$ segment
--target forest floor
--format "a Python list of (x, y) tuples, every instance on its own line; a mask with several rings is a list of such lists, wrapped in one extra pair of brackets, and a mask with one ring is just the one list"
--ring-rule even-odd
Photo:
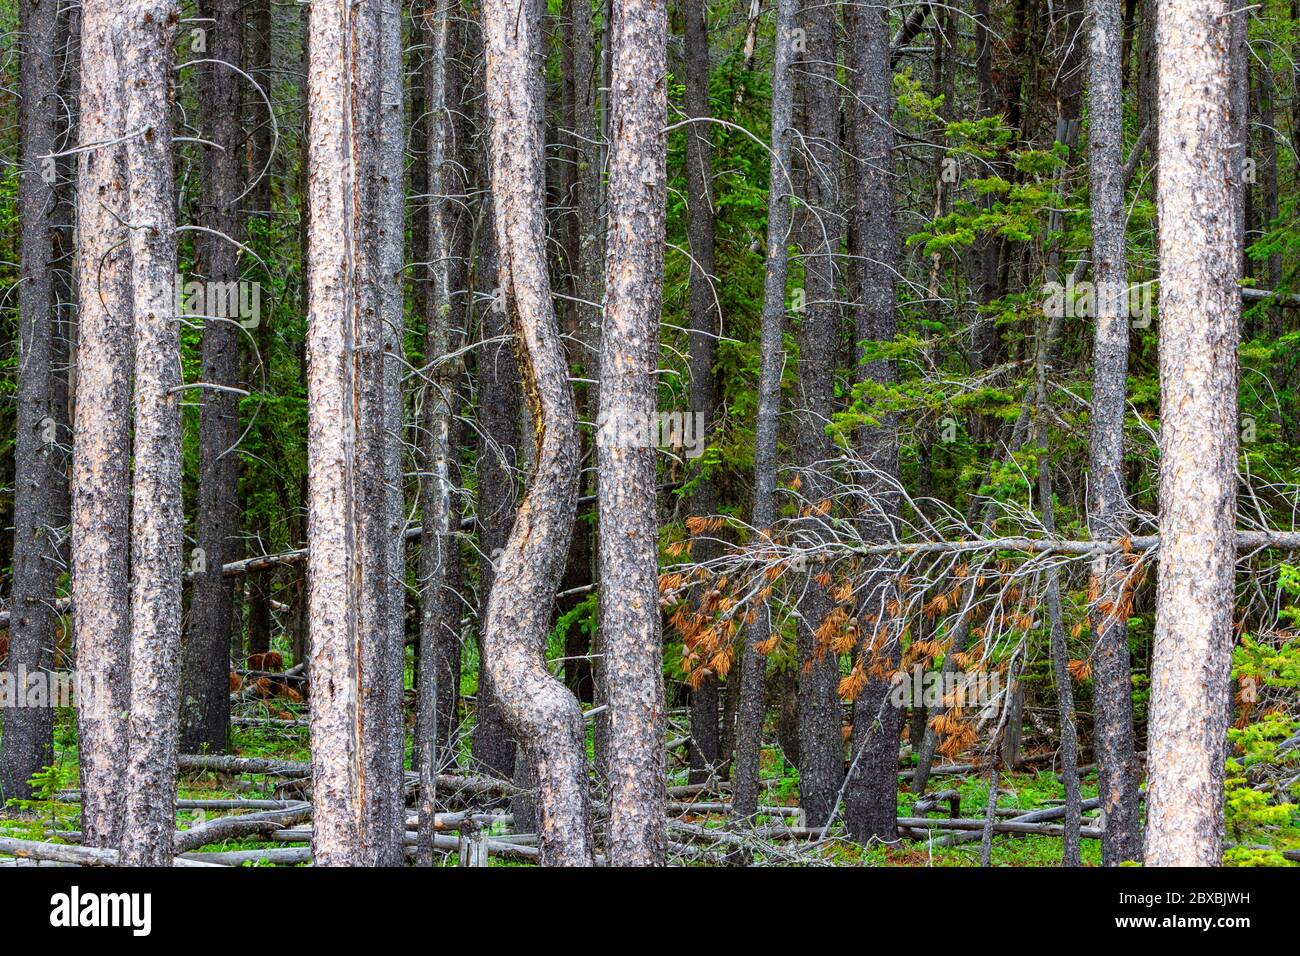
[[(838, 822), (823, 842), (755, 840), (747, 849), (750, 861), (759, 865), (978, 866), (981, 846), (978, 833), (969, 834), (966, 842), (946, 846), (947, 830), (931, 830), (926, 838), (865, 847), (844, 839)], [(79, 805), (66, 797), (78, 786), (75, 722), (71, 711), (62, 711), (56, 727), (56, 764), (38, 779), (37, 799), (0, 811), (0, 836), (57, 842), (76, 827)], [(183, 800), (273, 799), (302, 798), (301, 783), (267, 774), (183, 773), (178, 795)], [(1045, 762), (1040, 770), (1026, 769), (1001, 775), (997, 805), (999, 819), (1056, 806), (1064, 800), (1063, 786)], [(310, 759), (306, 724), (299, 726), (233, 726), (231, 754), (295, 762)], [(1061, 839), (1055, 835), (996, 834), (991, 845), (992, 866), (1056, 866), (1061, 860)], [(761, 773), (764, 784), (759, 806), (790, 808), (798, 807), (798, 772), (775, 746), (764, 751)], [(933, 776), (929, 790), (957, 790), (960, 817), (984, 819), (989, 783), (987, 772)], [(727, 813), (684, 811), (679, 800), (674, 820), (697, 831), (690, 843), (705, 848), (698, 863), (721, 862), (729, 847), (724, 843), (712, 844), (699, 830), (716, 830), (730, 840)], [(238, 708), (244, 719), (306, 720), (306, 705), (273, 701)], [(927, 812), (913, 810), (917, 799), (900, 778), (898, 802), (899, 817), (929, 816), (939, 823), (953, 814), (946, 800)], [(1279, 849), (1300, 849), (1300, 813), (1268, 834), (1268, 844)], [(230, 839), (198, 848), (205, 852), (266, 850), (268, 838)], [(218, 812), (182, 808), (177, 814), (178, 829), (186, 829)], [(1084, 865), (1100, 865), (1100, 842), (1085, 838), (1080, 845)], [(529, 846), (529, 839), (509, 836), (510, 824), (493, 823), (486, 836)], [(780, 826), (793, 820), (787, 815), (759, 816), (755, 827)], [(1084, 774), (1083, 798), (1097, 795), (1095, 769)], [(677, 765), (670, 772), (669, 786), (687, 784), (686, 768)], [(531, 865), (525, 861), (492, 855), (489, 866)], [(455, 851), (437, 855), (438, 865), (457, 866)], [(277, 848), (307, 846), (307, 839), (274, 841)], [(697, 802), (725, 800), (725, 796), (697, 796)], [(498, 813), (510, 811), (504, 797), (497, 803)], [(1095, 826), (1095, 819), (1085, 814), (1084, 827)]]

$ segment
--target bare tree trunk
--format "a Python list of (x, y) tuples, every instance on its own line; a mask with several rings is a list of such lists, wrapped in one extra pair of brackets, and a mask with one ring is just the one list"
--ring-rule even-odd
[[(777, 425), (780, 403), (780, 382), (785, 359), (783, 343), (788, 256), (787, 247), (791, 225), (790, 206), (794, 190), (791, 174), (791, 129), (793, 117), (793, 87), (790, 67), (795, 36), (796, 0), (778, 0), (772, 85), (771, 136), (767, 248), (760, 346), (761, 362), (755, 442), (755, 488), (751, 523), (757, 536), (768, 535), (775, 518), (775, 490), (777, 463)], [(746, 625), (740, 673), (741, 694), (736, 731), (736, 756), (733, 771), (733, 812), (740, 817), (752, 816), (757, 808), (762, 726), (764, 713), (766, 659), (755, 646), (767, 639), (772, 627), (767, 606), (758, 606), (752, 622)]]
[(78, 737), (81, 780), (83, 842), (90, 847), (115, 847), (120, 833), (127, 750), (127, 726), (120, 716), (129, 709), (128, 684), (121, 679), (129, 669), (128, 564), (131, 361), (132, 351), (130, 252), (127, 246), (127, 180), (125, 152), (120, 140), (126, 130), (111, 29), (116, 4), (87, 0), (82, 5), (80, 156), (79, 160), (77, 272), (81, 292), (73, 458), (71, 539), (73, 617), (79, 679)]
[(113, 22), (119, 76), (131, 78), (123, 87), (128, 183), (128, 215), (133, 285), (135, 421), (132, 532), (132, 629), (129, 679), (130, 697), (125, 806), (120, 848), (122, 862), (135, 865), (171, 865), (175, 812), (181, 606), (181, 549), (184, 526), (181, 492), (180, 405), (180, 329), (175, 286), (177, 264), (171, 119), (174, 35), (178, 11), (169, 0), (125, 0)]
[(596, 436), (601, 532), (599, 542), (601, 595), (600, 620), (609, 710), (609, 856), (613, 865), (663, 865), (666, 853), (665, 705), (662, 672), (663, 655), (657, 577), (657, 537), (654, 430), (665, 230), (667, 17), (666, 4), (652, 0), (614, 0), (612, 28), (614, 138), (610, 164), (606, 299), (601, 352), (598, 426)]
[[(1122, 135), (1123, 106), (1120, 8), (1114, 0), (1089, 0), (1091, 39), (1088, 61), (1089, 147), (1094, 276), (1097, 290), (1094, 338), (1089, 477), (1089, 533), (1096, 540), (1121, 538), (1129, 532), (1128, 503), (1124, 478), (1124, 429), (1129, 343)], [(1120, 555), (1100, 556), (1091, 569), (1099, 599), (1090, 610), (1096, 697), (1095, 739), (1101, 806), (1106, 822), (1102, 846), (1107, 866), (1141, 857), (1137, 759), (1135, 752), (1127, 624), (1130, 568)]]
[(1231, 27), (1230, 6), (1220, 0), (1172, 0), (1161, 7), (1158, 26), (1160, 123), (1159, 140), (1161, 434), (1160, 438), (1160, 552), (1148, 751), (1149, 772), (1145, 861), (1150, 866), (1218, 865), (1223, 845), (1224, 764), (1232, 629), (1237, 446), (1237, 354), (1240, 295), (1237, 286), (1240, 263), (1234, 190), (1242, 171), (1233, 165), (1227, 50)]
[[(895, 271), (899, 248), (894, 221), (893, 129), (891, 122), (893, 98), (887, 9), (863, 8), (853, 12), (851, 38), (857, 57), (854, 86), (855, 140), (852, 152), (857, 157), (856, 254), (862, 266), (862, 284), (856, 322), (857, 341), (891, 341), (897, 333)], [(891, 676), (898, 667), (901, 654), (901, 624), (892, 619), (893, 590), (885, 572), (878, 569), (860, 597), (857, 615), (863, 629), (855, 663), (870, 676), (854, 704), (852, 746), (856, 768), (845, 789), (847, 829), (855, 839), (896, 840), (897, 755), (903, 711), (891, 697)], [(888, 540), (900, 505), (895, 487), (899, 471), (896, 415), (885, 415), (879, 425), (858, 428), (859, 456), (871, 471), (861, 479), (870, 491), (860, 519), (869, 538)], [(861, 365), (861, 380), (887, 386), (897, 381), (897, 371), (892, 362), (876, 359)]]
[[(711, 139), (709, 122), (694, 122), (686, 129), (687, 229), (688, 246), (692, 260), (689, 273), (688, 309), (690, 330), (689, 401), (691, 414), (703, 423), (705, 436), (713, 437), (717, 417), (717, 384), (714, 369), (717, 337), (721, 334), (721, 317), (714, 282), (715, 256), (714, 212), (711, 176)], [(687, 117), (698, 118), (712, 115), (709, 102), (710, 66), (706, 0), (692, 0), (684, 4), (685, 82), (684, 107)], [(718, 677), (710, 673), (692, 690), (690, 720), (690, 780), (697, 783), (706, 780), (720, 762)], [(691, 515), (702, 518), (712, 516), (717, 510), (717, 487), (711, 475), (702, 475), (691, 498)], [(705, 532), (694, 539), (691, 557), (703, 564), (720, 551), (711, 534)]]
[[(195, 573), (182, 670), (181, 743), (184, 753), (225, 752), (228, 744), (229, 700), (228, 678), (233, 612), (233, 583), (222, 576), (222, 565), (236, 557), (239, 514), (237, 497), (239, 418), (238, 396), (226, 390), (205, 390), (200, 418), (197, 551), (202, 563), (189, 562)], [(243, 135), (239, 125), (240, 77), (234, 68), (241, 63), (242, 34), (238, 0), (203, 0), (198, 4), (199, 29), (206, 30), (208, 63), (199, 64), (199, 96), (202, 137), (213, 145), (201, 145), (201, 225), (212, 232), (198, 236), (202, 276), (208, 290), (234, 290), (241, 276), (237, 241), (242, 241), (241, 215), (235, 201), (242, 190), (240, 151)], [(225, 386), (237, 384), (242, 333), (235, 323), (239, 311), (204, 307), (196, 310), (203, 315), (202, 382)], [(218, 295), (204, 296), (206, 303), (219, 303)], [(225, 301), (239, 304), (237, 291)]]
[[(837, 72), (836, 7), (819, 2), (802, 3), (801, 21), (807, 40), (801, 66), (807, 159), (803, 236), (806, 311), (797, 333), (800, 351), (799, 396), (796, 412), (797, 447), (806, 498), (816, 508), (830, 491), (826, 473), (837, 452), (825, 428), (835, 404), (836, 351), (842, 328), (837, 262), (843, 234), (839, 217), (840, 104)], [(803, 591), (799, 606), (798, 755), (800, 803), (810, 821), (822, 822), (833, 812), (844, 774), (841, 708), (838, 687), (840, 677), (839, 656), (817, 633), (834, 607), (828, 589), (817, 578), (819, 567), (797, 584)]]
[(540, 134), (535, 114), (537, 91), (529, 61), (540, 25), (532, 0), (514, 0), (484, 7), (487, 103), (492, 122), (492, 181), (501, 285), (511, 302), (519, 342), (524, 388), (532, 414), (534, 469), (509, 539), (499, 559), (483, 632), (484, 653), (503, 711), (536, 771), (540, 861), (547, 865), (591, 865), (594, 861), (586, 775), (585, 734), (581, 710), (572, 694), (546, 670), (543, 655), (551, 604), (563, 569), (576, 506), (577, 437), (572, 396), (554, 312), (545, 263), (543, 175)]
[[(401, 421), (394, 421), (397, 349), (400, 338), (400, 290), (394, 302), (401, 248), (400, 169), (391, 162), (400, 144), (401, 86), (386, 72), (400, 68), (400, 51), (394, 50), (397, 11), (368, 5), (355, 20), (344, 2), (323, 2), (312, 6), (309, 21), (308, 109), (310, 118), (308, 391), (309, 403), (309, 625), (312, 647), (313, 858), (320, 865), (397, 865), (402, 861), (401, 834), (404, 828), (400, 702), (403, 652), (398, 595), (403, 576), (393, 539), (401, 537), (396, 443)], [(393, 211), (392, 180), (397, 179), (398, 209)]]
[[(57, 94), (61, 61), (56, 47), (61, 33), (56, 3), (25, 0), (18, 5), (23, 39), (20, 72), (21, 165), (19, 175), (19, 216), (21, 223), (21, 268), (19, 290), (20, 337), (15, 448), (13, 583), (10, 606), (8, 669), (15, 679), (14, 695), (19, 704), (27, 700), (29, 676), (35, 685), (54, 665), (57, 616), (54, 605), (59, 562), (57, 511), (66, 486), (62, 448), (67, 435), (60, 433), (54, 366), (55, 297), (52, 272), (58, 168), (53, 158), (42, 159), (55, 151), (57, 113), (49, 107)], [(0, 739), (0, 800), (31, 798), (30, 778), (53, 761), (54, 708), (50, 706), (16, 706), (3, 708), (3, 735)]]

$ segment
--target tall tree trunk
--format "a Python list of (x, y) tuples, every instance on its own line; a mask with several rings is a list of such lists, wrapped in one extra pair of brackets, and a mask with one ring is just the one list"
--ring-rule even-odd
[(125, 806), (120, 848), (122, 862), (135, 865), (170, 865), (175, 827), (176, 770), (181, 612), (181, 549), (184, 526), (181, 491), (180, 405), (180, 338), (175, 285), (177, 263), (171, 121), (174, 37), (178, 11), (170, 0), (125, 0), (113, 22), (119, 76), (131, 78), (122, 87), (126, 141), (134, 327), (134, 459), (131, 563), (132, 583), (132, 626), (129, 679), (130, 696)]
[[(854, 84), (855, 140), (852, 152), (857, 157), (856, 254), (862, 265), (862, 285), (856, 319), (857, 341), (891, 341), (897, 333), (895, 280), (898, 244), (894, 221), (893, 104), (887, 11), (866, 7), (853, 13), (851, 38), (857, 57)], [(863, 632), (855, 666), (863, 668), (870, 677), (854, 703), (852, 744), (856, 769), (846, 786), (846, 825), (853, 839), (896, 840), (897, 756), (903, 711), (891, 698), (891, 677), (901, 661), (901, 623), (892, 619), (893, 587), (884, 568), (879, 568), (865, 588), (856, 611)], [(870, 471), (860, 479), (870, 492), (860, 519), (867, 540), (890, 540), (900, 504), (894, 484), (899, 478), (897, 416), (882, 413), (880, 425), (860, 427), (857, 439), (859, 458)], [(861, 364), (860, 379), (888, 387), (898, 380), (893, 362), (877, 359)]]
[[(839, 153), (840, 111), (835, 32), (838, 28), (835, 5), (805, 1), (800, 17), (807, 41), (801, 65), (807, 165), (802, 236), (806, 308), (798, 332), (800, 360), (796, 423), (798, 454), (807, 504), (821, 521), (818, 505), (830, 494), (829, 464), (838, 454), (825, 428), (835, 404), (836, 351), (842, 324), (837, 264), (843, 231), (840, 225)], [(834, 606), (828, 590), (817, 578), (819, 567), (798, 583), (802, 593), (799, 605), (798, 753), (800, 803), (810, 821), (821, 823), (834, 811), (844, 772), (838, 654), (817, 635)]]
[(605, 311), (601, 351), (597, 459), (601, 529), (599, 548), (601, 592), (600, 620), (609, 710), (609, 856), (613, 865), (663, 865), (666, 853), (665, 710), (657, 571), (657, 535), (654, 428), (665, 234), (667, 11), (663, 0), (615, 0), (612, 27), (614, 138), (611, 153)]
[[(230, 705), (228, 680), (234, 583), (222, 575), (222, 564), (236, 558), (239, 511), (237, 502), (239, 417), (238, 395), (221, 389), (204, 391), (200, 417), (197, 549), (202, 555), (202, 570), (191, 560), (195, 572), (182, 670), (181, 746), (186, 753), (223, 752), (227, 749)], [(239, 74), (233, 68), (241, 62), (242, 34), (238, 0), (201, 0), (197, 9), (207, 35), (207, 63), (200, 64), (199, 96), (202, 137), (207, 141), (201, 147), (201, 225), (208, 231), (198, 237), (201, 273), (208, 290), (234, 289), (241, 276), (237, 242), (242, 241), (241, 215), (235, 201), (242, 190)], [(238, 311), (203, 309), (202, 382), (229, 387), (237, 384), (242, 333), (233, 320)], [(207, 295), (207, 303), (219, 301), (217, 295)], [(237, 292), (226, 301), (239, 304)]]
[(394, 445), (400, 437), (400, 396), (396, 397), (400, 342), (401, 176), (401, 86), (390, 73), (400, 67), (400, 23), (396, 10), (369, 4), (354, 18), (347, 4), (322, 1), (311, 8), (308, 83), (310, 180), (308, 369), (309, 425), (309, 625), (312, 644), (313, 859), (320, 865), (400, 865), (404, 822), (400, 702), (403, 658), (402, 603), (404, 576), (395, 540), (402, 536), (400, 462)]
[[(37, 685), (54, 666), (57, 617), (54, 602), (59, 561), (57, 512), (66, 484), (58, 410), (56, 404), (54, 324), (56, 319), (52, 269), (58, 167), (49, 154), (55, 152), (56, 113), (49, 105), (57, 96), (60, 64), (57, 45), (60, 34), (57, 5), (46, 0), (21, 0), (19, 11), (23, 42), (20, 71), (20, 127), (19, 216), (21, 223), (21, 266), (19, 292), (20, 337), (15, 448), (13, 583), (10, 605), (8, 670), (15, 679), (14, 696), (20, 705), (27, 699), (27, 681)], [(31, 798), (30, 778), (53, 761), (54, 708), (50, 706), (15, 706), (2, 709), (3, 735), (0, 739), (0, 800)]]
[(1227, 50), (1231, 27), (1230, 6), (1220, 0), (1168, 0), (1159, 15), (1159, 161), (1161, 373), (1160, 548), (1149, 730), (1145, 863), (1155, 866), (1218, 865), (1223, 845), (1224, 766), (1232, 629), (1237, 452), (1237, 354), (1240, 295), (1237, 284), (1240, 262), (1234, 190), (1242, 169), (1233, 165)]
[[(717, 384), (714, 370), (717, 337), (721, 334), (721, 317), (714, 282), (715, 256), (714, 211), (711, 175), (711, 138), (709, 122), (696, 121), (686, 128), (687, 236), (691, 260), (689, 276), (688, 307), (690, 333), (689, 398), (690, 413), (703, 424), (704, 436), (713, 437), (717, 416)], [(698, 119), (710, 116), (710, 68), (706, 0), (690, 0), (684, 5), (685, 83), (684, 110), (688, 118)], [(720, 756), (718, 679), (711, 672), (692, 690), (690, 718), (690, 782), (705, 781), (718, 765)], [(712, 516), (717, 510), (717, 486), (712, 475), (702, 475), (690, 499), (691, 515), (700, 518)], [(692, 558), (701, 564), (717, 556), (719, 548), (712, 535), (706, 532), (693, 539)]]
[(73, 620), (79, 678), (78, 739), (81, 781), (83, 842), (90, 847), (115, 847), (120, 834), (127, 750), (127, 727), (121, 716), (129, 707), (127, 675), (130, 657), (128, 590), (130, 419), (132, 341), (130, 267), (125, 150), (120, 141), (126, 130), (111, 29), (116, 4), (87, 0), (82, 4), (80, 156), (78, 170), (78, 281), (81, 292), (73, 457), (71, 537)]
[[(790, 67), (795, 36), (796, 0), (778, 0), (772, 85), (771, 134), (767, 247), (760, 346), (761, 360), (755, 443), (755, 486), (751, 525), (760, 541), (769, 535), (775, 518), (775, 490), (777, 463), (777, 436), (781, 375), (785, 362), (783, 343), (789, 232), (794, 188), (791, 176), (791, 130), (793, 115), (793, 86)], [(766, 605), (755, 607), (752, 622), (745, 625), (740, 674), (741, 694), (736, 731), (736, 755), (733, 770), (733, 813), (742, 818), (756, 813), (765, 695), (766, 660), (756, 646), (766, 640), (773, 626)]]
[[(1091, 39), (1088, 61), (1089, 147), (1094, 276), (1097, 290), (1094, 337), (1089, 468), (1089, 531), (1094, 540), (1118, 540), (1129, 532), (1127, 493), (1124, 478), (1124, 429), (1129, 342), (1122, 134), (1123, 107), (1120, 10), (1116, 0), (1089, 0)], [(1104, 863), (1112, 865), (1141, 856), (1137, 758), (1135, 751), (1127, 626), (1130, 567), (1120, 554), (1097, 557), (1092, 572), (1098, 599), (1090, 609), (1096, 698), (1095, 739), (1101, 807), (1106, 822), (1102, 843)]]
[(524, 748), (537, 778), (540, 862), (547, 865), (591, 865), (594, 861), (586, 772), (585, 735), (581, 710), (572, 694), (547, 671), (543, 657), (551, 604), (563, 569), (576, 506), (577, 437), (573, 403), (546, 272), (543, 212), (544, 173), (536, 100), (538, 92), (530, 62), (541, 23), (531, 0), (487, 5), (482, 12), (485, 38), (487, 103), (492, 123), (492, 182), (501, 286), (511, 300), (513, 324), (520, 343), (522, 380), (532, 415), (534, 466), (529, 485), (497, 567), (482, 637), (485, 657), (505, 716)]

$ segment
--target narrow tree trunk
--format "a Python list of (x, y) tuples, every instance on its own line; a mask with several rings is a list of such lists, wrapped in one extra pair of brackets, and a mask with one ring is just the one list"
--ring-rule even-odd
[[(1128, 504), (1124, 478), (1124, 429), (1129, 342), (1122, 137), (1121, 13), (1115, 0), (1090, 0), (1091, 41), (1088, 60), (1089, 147), (1094, 276), (1097, 290), (1094, 338), (1089, 477), (1089, 532), (1094, 539), (1118, 539), (1129, 533)], [(1095, 739), (1101, 805), (1106, 823), (1103, 844), (1103, 861), (1110, 866), (1141, 856), (1137, 758), (1135, 752), (1127, 624), (1128, 565), (1120, 555), (1098, 557), (1092, 569), (1098, 599), (1090, 609), (1096, 698)]]
[(488, 5), (483, 9), (487, 102), (492, 124), (492, 182), (501, 285), (511, 301), (514, 326), (519, 340), (524, 387), (532, 413), (534, 469), (510, 536), (499, 559), (483, 632), (484, 653), (503, 711), (535, 769), (538, 791), (539, 858), (546, 865), (591, 865), (594, 861), (586, 775), (585, 730), (581, 711), (574, 696), (546, 670), (543, 656), (551, 605), (563, 568), (575, 513), (578, 448), (573, 403), (546, 272), (542, 152), (535, 112), (537, 92), (529, 60), (540, 28), (534, 3)]
[[(791, 225), (790, 206), (794, 190), (791, 174), (791, 130), (793, 115), (793, 87), (790, 69), (795, 33), (796, 0), (778, 0), (772, 85), (771, 134), (767, 247), (760, 346), (761, 358), (758, 406), (755, 436), (755, 487), (751, 524), (759, 540), (769, 534), (775, 518), (775, 489), (777, 462), (777, 425), (780, 403), (780, 380), (785, 361), (783, 343), (789, 232)], [(766, 659), (755, 646), (766, 640), (772, 628), (767, 606), (758, 606), (745, 630), (740, 672), (741, 696), (736, 729), (736, 756), (733, 771), (733, 813), (742, 818), (756, 813), (765, 695)]]
[(113, 22), (119, 76), (131, 78), (123, 87), (126, 144), (134, 323), (134, 457), (132, 532), (132, 627), (129, 680), (130, 696), (125, 805), (120, 849), (122, 862), (135, 865), (171, 865), (175, 815), (181, 603), (181, 549), (184, 526), (181, 495), (180, 400), (180, 328), (175, 287), (177, 265), (171, 120), (174, 36), (178, 12), (170, 0), (125, 0)]
[[(181, 743), (184, 753), (226, 752), (228, 740), (229, 700), (228, 678), (233, 614), (233, 583), (222, 576), (222, 565), (236, 557), (239, 514), (237, 497), (238, 457), (234, 447), (239, 437), (239, 403), (237, 394), (221, 390), (204, 391), (200, 416), (197, 553), (201, 553), (201, 565), (190, 559), (195, 572), (182, 671)], [(241, 276), (237, 242), (243, 240), (237, 198), (243, 189), (239, 150), (243, 137), (239, 124), (240, 76), (232, 67), (241, 63), (242, 39), (238, 0), (201, 0), (197, 12), (207, 36), (207, 63), (198, 65), (201, 130), (205, 142), (201, 147), (201, 225), (209, 231), (198, 236), (201, 271), (208, 290), (234, 289)], [(203, 329), (201, 378), (204, 383), (226, 386), (237, 385), (242, 331), (236, 326), (237, 310), (204, 308), (197, 309)], [(204, 301), (215, 304), (219, 296), (207, 295)], [(237, 292), (225, 301), (239, 304)]]
[(665, 231), (667, 11), (661, 0), (615, 0), (612, 27), (614, 138), (611, 155), (605, 313), (601, 349), (597, 459), (601, 531), (599, 543), (601, 593), (600, 620), (609, 710), (609, 856), (613, 865), (663, 865), (666, 852), (665, 710), (658, 586), (654, 432)]
[(1159, 159), (1161, 375), (1160, 550), (1148, 751), (1149, 773), (1145, 862), (1154, 866), (1218, 865), (1223, 845), (1224, 760), (1232, 629), (1237, 443), (1237, 353), (1240, 300), (1237, 284), (1240, 263), (1234, 190), (1242, 169), (1234, 168), (1226, 54), (1231, 27), (1230, 6), (1220, 0), (1169, 0), (1159, 15)]
[(90, 847), (115, 847), (120, 833), (127, 749), (128, 683), (121, 680), (129, 668), (128, 566), (131, 361), (132, 350), (130, 252), (127, 246), (127, 185), (124, 147), (119, 143), (126, 130), (120, 97), (121, 83), (110, 30), (117, 4), (88, 0), (82, 6), (80, 156), (79, 160), (77, 272), (81, 292), (73, 458), (71, 539), (73, 620), (79, 678), (78, 737), (81, 780), (83, 842)]
[[(21, 223), (21, 268), (19, 290), (20, 339), (16, 417), (13, 570), (7, 667), (15, 682), (14, 696), (20, 704), (27, 699), (27, 678), (36, 684), (53, 668), (57, 617), (54, 606), (59, 557), (56, 513), (66, 485), (63, 464), (67, 433), (60, 433), (54, 367), (55, 300), (52, 267), (58, 166), (48, 155), (56, 151), (56, 113), (47, 106), (57, 96), (60, 62), (56, 45), (60, 34), (57, 5), (46, 0), (24, 0), (18, 5), (23, 39), (20, 73), (21, 162), (19, 175), (19, 216)], [(3, 708), (3, 735), (0, 739), (0, 800), (31, 798), (30, 778), (53, 761), (53, 706)]]
[[(721, 334), (721, 318), (714, 278), (715, 260), (714, 209), (711, 176), (711, 145), (710, 124), (702, 121), (689, 124), (686, 131), (687, 235), (691, 261), (689, 274), (688, 307), (690, 333), (689, 400), (691, 414), (704, 425), (704, 435), (712, 437), (716, 426), (717, 410), (715, 363), (717, 337)], [(685, 82), (684, 111), (689, 118), (709, 117), (710, 65), (706, 0), (692, 0), (684, 4)], [(691, 693), (689, 762), (691, 782), (704, 782), (718, 766), (720, 756), (718, 679), (709, 673)], [(717, 488), (712, 475), (702, 475), (690, 500), (691, 515), (700, 518), (712, 516), (717, 511)], [(704, 564), (720, 551), (711, 533), (697, 535), (692, 546), (692, 559)]]

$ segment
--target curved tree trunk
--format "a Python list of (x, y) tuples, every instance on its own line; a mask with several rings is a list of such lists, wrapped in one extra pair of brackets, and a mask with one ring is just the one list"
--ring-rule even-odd
[(499, 559), (482, 636), (485, 657), (502, 709), (534, 768), (536, 781), (540, 862), (550, 865), (592, 865), (594, 858), (587, 788), (584, 722), (576, 698), (544, 667), (544, 646), (555, 590), (563, 570), (576, 507), (577, 437), (573, 401), (546, 272), (542, 151), (536, 113), (537, 87), (530, 62), (540, 25), (535, 4), (528, 0), (487, 4), (483, 10), (487, 102), (492, 125), (492, 176), (500, 283), (513, 308), (512, 318), (520, 344), (521, 372), (533, 426), (533, 472), (510, 536)]

